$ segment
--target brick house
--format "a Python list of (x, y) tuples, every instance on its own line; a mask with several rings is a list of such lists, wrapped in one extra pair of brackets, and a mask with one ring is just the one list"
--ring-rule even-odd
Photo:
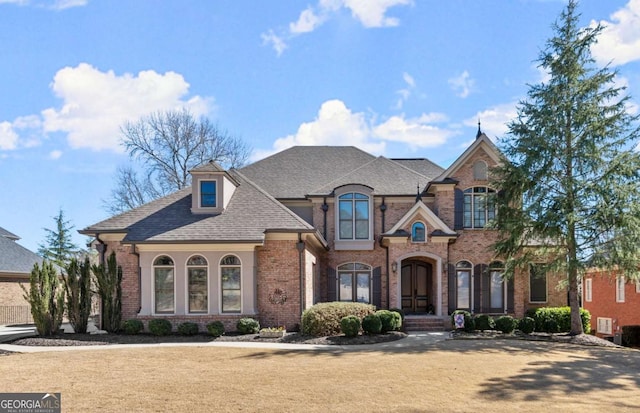
[(630, 281), (621, 274), (614, 272), (592, 269), (583, 277), (582, 299), (583, 307), (591, 313), (591, 324), (598, 337), (610, 337), (622, 331), (622, 327), (628, 325), (640, 325), (640, 281)]
[(23, 324), (32, 322), (29, 303), (24, 298), (24, 293), (19, 284), (24, 285), (28, 290), (29, 286), (29, 277), (35, 263), (42, 264), (42, 258), (26, 248), (17, 243), (20, 237), (0, 227), (0, 325), (7, 324)]
[(447, 170), (426, 159), (392, 159), (374, 156), (354, 147), (293, 147), (238, 170), (224, 170), (214, 162), (192, 169), (192, 186), (86, 228), (79, 232), (95, 237), (102, 257), (114, 250), (123, 269), (123, 318), (166, 318), (175, 323), (193, 321), (203, 325), (213, 320), (221, 320), (232, 330), (238, 317), (257, 317), (263, 326), (286, 325), (290, 330), (299, 324), (301, 312), (315, 303), (335, 300), (369, 302), (380, 308), (400, 308), (414, 318), (435, 320), (442, 325), (454, 309), (467, 309), (475, 313), (510, 314), (521, 317), (529, 307), (567, 304), (566, 291), (556, 290), (557, 277), (537, 271), (535, 265), (508, 281), (501, 280), (502, 265), (488, 248), (497, 234), (484, 228), (495, 212), (491, 201), (497, 190), (490, 187), (488, 170), (500, 160), (498, 150), (485, 134), (478, 132), (476, 139)]

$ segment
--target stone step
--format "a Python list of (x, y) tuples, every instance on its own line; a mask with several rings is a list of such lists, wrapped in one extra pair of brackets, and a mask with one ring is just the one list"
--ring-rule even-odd
[(405, 331), (445, 331), (444, 321), (442, 318), (428, 317), (406, 317), (404, 321), (403, 326)]

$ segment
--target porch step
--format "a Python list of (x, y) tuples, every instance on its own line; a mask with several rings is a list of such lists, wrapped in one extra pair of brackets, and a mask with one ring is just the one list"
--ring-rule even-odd
[(406, 316), (404, 320), (403, 327), (405, 331), (445, 331), (444, 319), (440, 317), (426, 316)]

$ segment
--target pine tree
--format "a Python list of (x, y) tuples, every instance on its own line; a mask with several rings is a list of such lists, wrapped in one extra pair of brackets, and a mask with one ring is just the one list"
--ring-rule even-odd
[(54, 219), (56, 226), (55, 230), (44, 228), (47, 234), (45, 243), (40, 244), (38, 251), (39, 255), (48, 260), (53, 262), (59, 266), (63, 267), (68, 264), (71, 258), (78, 252), (78, 248), (72, 241), (72, 231), (74, 227), (69, 220), (65, 220), (64, 212), (61, 208), (58, 215)]
[(587, 268), (593, 266), (619, 271), (629, 278), (638, 278), (640, 232), (640, 154), (634, 150), (640, 137), (637, 117), (627, 113), (628, 96), (623, 96), (624, 88), (614, 85), (616, 73), (608, 67), (597, 68), (590, 49), (603, 27), (578, 27), (577, 1), (571, 0), (553, 26), (555, 33), (548, 41), (538, 60), (540, 67), (549, 73), (549, 80), (530, 87), (527, 99), (519, 104), (518, 117), (509, 124), (509, 133), (500, 145), (507, 159), (494, 173), (496, 186), (503, 189), (497, 200), (498, 212), (495, 224), (502, 238), (494, 244), (494, 251), (505, 260), (505, 276), (513, 276), (517, 268), (527, 269), (530, 263), (547, 259), (546, 270), (566, 275), (571, 311), (571, 334), (583, 333), (579, 312), (579, 281)]

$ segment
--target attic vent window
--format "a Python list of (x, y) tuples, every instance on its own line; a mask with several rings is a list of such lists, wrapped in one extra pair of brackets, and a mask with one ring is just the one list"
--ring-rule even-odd
[(412, 242), (425, 242), (425, 225), (421, 222), (415, 222), (412, 227)]
[(477, 180), (487, 181), (487, 165), (484, 161), (480, 160), (479, 160), (474, 163), (473, 168), (474, 179)]
[(200, 181), (200, 207), (210, 207), (215, 208), (217, 204), (216, 201), (216, 181)]

